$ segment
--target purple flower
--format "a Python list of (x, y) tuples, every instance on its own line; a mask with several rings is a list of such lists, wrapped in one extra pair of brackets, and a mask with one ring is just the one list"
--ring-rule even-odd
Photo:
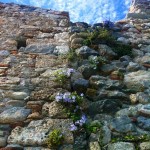
[(104, 22), (103, 20), (103, 26), (108, 28), (112, 28), (114, 25), (114, 23), (109, 20), (105, 20)]
[(81, 119), (76, 121), (75, 124), (76, 125), (82, 126), (86, 121), (87, 119), (85, 115), (83, 114), (81, 118)]
[(79, 95), (82, 97), (85, 95), (82, 93)]
[(63, 94), (58, 93), (55, 97), (55, 100), (58, 102), (62, 101), (63, 97)]
[(63, 96), (63, 101), (66, 102), (71, 103), (75, 102), (75, 97), (72, 97), (70, 92), (66, 92)]
[(63, 98), (67, 98), (70, 97), (71, 93), (70, 92), (66, 92), (63, 94)]
[(83, 114), (80, 121), (83, 123), (85, 123), (87, 119), (85, 115)]
[(71, 131), (76, 131), (78, 129), (77, 126), (76, 126), (73, 124), (71, 124), (70, 132)]
[(72, 95), (74, 96), (71, 96), (72, 102), (75, 102), (76, 100), (76, 96)]
[(67, 76), (70, 77), (71, 73), (75, 72), (74, 69), (70, 68), (69, 68), (66, 73)]

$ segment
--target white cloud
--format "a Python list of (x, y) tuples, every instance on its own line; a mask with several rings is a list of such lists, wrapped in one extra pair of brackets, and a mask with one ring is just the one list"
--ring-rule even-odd
[(73, 22), (82, 21), (90, 23), (102, 22), (100, 21), (104, 20), (109, 19), (113, 21), (120, 19), (124, 16), (130, 6), (131, 0), (74, 0), (76, 1), (68, 0), (15, 0), (16, 2), (20, 2), (25, 4), (29, 4), (34, 6), (46, 8), (63, 11), (69, 11), (70, 15), (70, 17)]
[(128, 7), (131, 3), (131, 0), (126, 0), (124, 1), (126, 6)]
[(47, 0), (30, 0), (30, 4), (34, 4), (32, 5), (39, 7), (44, 7), (42, 6), (46, 5)]

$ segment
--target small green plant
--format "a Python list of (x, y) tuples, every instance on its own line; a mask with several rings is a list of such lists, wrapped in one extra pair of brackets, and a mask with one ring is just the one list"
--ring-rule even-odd
[(134, 143), (149, 141), (150, 140), (150, 136), (146, 134), (142, 135), (134, 135), (128, 134), (126, 135), (114, 138), (113, 137), (111, 141), (112, 143), (120, 141), (129, 142), (136, 142)]
[(124, 79), (124, 75), (123, 72), (119, 71), (118, 72), (118, 76), (122, 79)]
[(71, 75), (72, 72), (73, 74), (74, 70), (75, 69), (69, 68), (66, 70), (59, 70), (57, 71), (53, 74), (55, 78), (54, 81), (60, 84), (61, 85), (62, 85), (67, 82), (67, 78), (68, 80)]
[(54, 148), (59, 146), (63, 143), (64, 139), (64, 135), (62, 134), (60, 130), (56, 129), (54, 129), (48, 136), (48, 138), (46, 142), (46, 143), (48, 147), (49, 148), (54, 147)]
[[(71, 118), (74, 122), (80, 119), (81, 115), (81, 110), (80, 109), (75, 112), (71, 110), (73, 110), (73, 108), (69, 107), (71, 108), (65, 108), (64, 110), (69, 118)], [(75, 111), (75, 108), (74, 109)]]
[(112, 46), (112, 50), (116, 53), (117, 53), (119, 57), (126, 55), (133, 57), (132, 56), (132, 47), (130, 45), (126, 45), (119, 42), (115, 42)]
[(105, 29), (101, 29), (99, 32), (98, 38), (99, 40), (103, 40), (107, 42), (107, 43), (110, 42), (111, 42), (115, 40), (110, 31), (109, 31)]
[(106, 29), (96, 29), (94, 30), (93, 31), (88, 33), (90, 35), (83, 41), (83, 45), (91, 46), (97, 44), (102, 43), (100, 42), (104, 43), (103, 42), (107, 43), (111, 43), (116, 40), (114, 38), (111, 33), (111, 32)]
[(105, 64), (106, 61), (103, 57), (99, 56), (89, 56), (88, 60), (89, 60), (90, 65), (93, 69), (97, 69), (97, 67), (103, 64)]
[(58, 71), (54, 73), (55, 79), (54, 81), (60, 84), (61, 86), (62, 84), (63, 86), (64, 82), (65, 84), (68, 78), (66, 74), (64, 74), (66, 73), (62, 71)]
[(96, 132), (100, 131), (100, 130), (102, 126), (103, 125), (99, 122), (95, 121), (91, 123), (87, 123), (85, 126), (86, 132), (90, 134), (91, 133), (98, 133)]
[(74, 61), (76, 57), (76, 54), (74, 49), (70, 49), (70, 50), (66, 55), (66, 59), (69, 61)]
[(92, 45), (92, 41), (88, 38), (83, 41), (83, 45), (89, 46)]

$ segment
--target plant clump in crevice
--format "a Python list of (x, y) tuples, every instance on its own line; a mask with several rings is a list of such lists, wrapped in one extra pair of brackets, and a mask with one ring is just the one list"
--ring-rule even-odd
[(16, 38), (17, 45), (17, 49), (20, 49), (22, 47), (26, 47), (27, 46), (26, 42), (26, 38), (21, 36), (20, 36)]
[(94, 50), (98, 49), (98, 44), (105, 44), (111, 47), (114, 52), (117, 53), (118, 57), (124, 56), (125, 55), (132, 56), (132, 47), (131, 45), (122, 43), (117, 41), (115, 37), (113, 36), (112, 31), (105, 28), (98, 28), (96, 29), (95, 29), (91, 31), (87, 31), (88, 35), (83, 41), (83, 45), (89, 46), (91, 48), (96, 49)]
[(51, 132), (50, 133), (48, 136), (47, 141), (46, 139), (46, 143), (48, 147), (49, 148), (57, 148), (62, 144), (63, 144), (64, 139), (64, 135), (62, 133), (59, 129), (55, 129)]

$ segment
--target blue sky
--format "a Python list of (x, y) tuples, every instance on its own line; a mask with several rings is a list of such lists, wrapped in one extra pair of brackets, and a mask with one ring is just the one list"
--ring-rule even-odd
[(0, 0), (0, 2), (10, 3), (11, 2), (33, 6), (37, 6), (38, 7), (51, 9), (56, 10), (65, 11), (69, 11), (70, 15), (70, 18), (72, 22), (76, 22), (81, 21), (86, 22), (91, 24), (101, 22), (101, 21), (110, 19), (111, 21), (115, 21), (120, 20), (124, 18), (129, 8), (131, 1), (132, 0)]

